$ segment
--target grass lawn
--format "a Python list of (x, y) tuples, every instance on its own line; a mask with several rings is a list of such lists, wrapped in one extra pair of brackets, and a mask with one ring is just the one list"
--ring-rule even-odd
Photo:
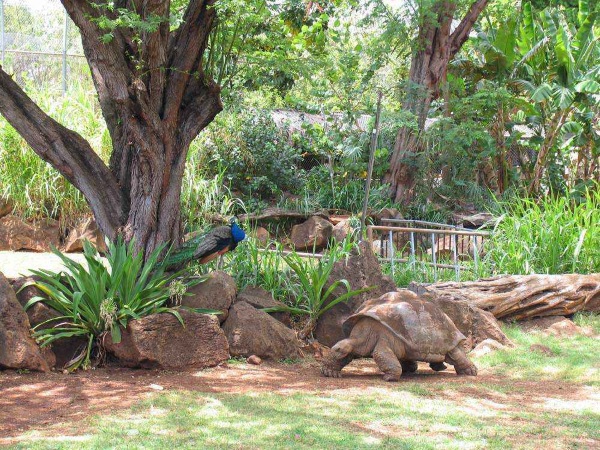
[[(54, 423), (24, 432), (7, 443), (14, 448), (48, 449), (53, 448), (145, 448), (168, 449), (180, 448), (301, 449), (305, 448), (328, 449), (384, 448), (397, 449), (546, 449), (600, 448), (600, 347), (598, 337), (555, 338), (521, 331), (517, 326), (508, 326), (505, 331), (518, 346), (514, 349), (502, 350), (475, 360), (482, 375), (472, 378), (430, 373), (423, 365), (419, 374), (407, 377), (399, 383), (384, 383), (374, 374), (368, 376), (350, 371), (349, 377), (319, 385), (315, 375), (314, 388), (284, 389), (276, 385), (241, 391), (168, 389), (154, 393), (136, 402), (129, 408), (89, 416), (80, 421)], [(600, 316), (582, 316), (576, 321), (600, 332)], [(529, 349), (532, 344), (546, 345), (554, 355), (546, 355)]]

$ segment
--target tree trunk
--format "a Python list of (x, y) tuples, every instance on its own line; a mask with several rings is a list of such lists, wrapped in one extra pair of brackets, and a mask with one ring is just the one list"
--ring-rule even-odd
[(448, 295), (454, 298), (467, 301), (482, 309), (492, 312), (496, 318), (501, 319), (520, 320), (546, 316), (563, 316), (572, 314), (579, 311), (589, 311), (600, 312), (600, 274), (581, 275), (577, 274), (566, 274), (562, 275), (525, 275), (503, 276), (471, 282), (457, 282), (437, 283), (426, 287), (426, 292), (436, 295)]
[[(82, 137), (47, 116), (0, 67), (0, 111), (25, 139), (36, 153), (54, 167), (84, 194), (102, 232), (111, 238), (121, 235), (128, 241), (134, 240), (137, 250), (145, 252), (146, 257), (159, 245), (170, 242), (178, 245), (181, 237), (180, 196), (187, 152), (192, 141), (213, 119), (221, 111), (220, 89), (203, 71), (203, 56), (216, 13), (213, 0), (190, 0), (179, 29), (169, 30), (170, 1), (148, 0), (141, 2), (116, 1), (110, 8), (99, 2), (61, 0), (69, 15), (81, 32), (82, 43), (113, 145), (113, 150), (108, 168)], [(117, 27), (109, 31), (112, 37), (106, 40), (107, 30), (98, 26), (103, 16), (117, 23), (124, 11), (129, 15), (136, 15), (149, 23), (161, 21), (156, 27)]]
[(547, 164), (548, 155), (555, 142), (561, 128), (571, 111), (571, 108), (568, 109), (557, 111), (551, 120), (549, 126), (546, 128), (544, 141), (537, 156), (533, 172), (533, 178), (529, 186), (528, 192), (530, 195), (537, 194), (540, 188), (542, 177)]
[(441, 83), (445, 80), (448, 63), (463, 45), (480, 13), (487, 6), (488, 0), (478, 0), (473, 3), (456, 29), (451, 33), (452, 18), (457, 6), (454, 0), (440, 0), (435, 3), (430, 13), (423, 13), (416, 43), (417, 47), (412, 58), (406, 95), (403, 105), (403, 109), (412, 113), (416, 120), (416, 128), (403, 126), (398, 132), (390, 162), (390, 167), (384, 178), (385, 182), (390, 184), (392, 199), (396, 202), (409, 203), (413, 195), (418, 157), (422, 150), (419, 141), (419, 135), (424, 130), (425, 122), (432, 100), (439, 97)]

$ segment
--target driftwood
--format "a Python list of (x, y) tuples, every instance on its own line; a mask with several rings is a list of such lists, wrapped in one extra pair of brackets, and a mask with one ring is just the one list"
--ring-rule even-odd
[(520, 320), (546, 316), (560, 316), (569, 315), (579, 311), (587, 311), (600, 312), (600, 273), (585, 275), (574, 274), (556, 275), (527, 275), (503, 276), (485, 279), (473, 282), (450, 282), (433, 284), (425, 287), (425, 291), (433, 294), (450, 296), (456, 299), (465, 300), (482, 309), (489, 311), (498, 319)]

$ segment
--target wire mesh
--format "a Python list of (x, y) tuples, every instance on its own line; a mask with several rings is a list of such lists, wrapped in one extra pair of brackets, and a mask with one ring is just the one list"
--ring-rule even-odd
[(93, 89), (88, 66), (84, 56), (79, 31), (70, 19), (59, 0), (0, 0), (0, 50), (3, 69), (14, 77), (15, 81), (24, 87), (47, 90), (66, 91), (70, 85), (77, 84)]

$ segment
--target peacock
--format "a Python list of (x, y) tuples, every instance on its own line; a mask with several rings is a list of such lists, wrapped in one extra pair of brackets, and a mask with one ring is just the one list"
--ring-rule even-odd
[(224, 254), (235, 249), (240, 242), (245, 239), (246, 235), (244, 231), (238, 224), (236, 219), (232, 218), (228, 226), (221, 226), (214, 228), (183, 243), (182, 246), (169, 255), (163, 263), (167, 270), (176, 270), (182, 267), (186, 264), (192, 261), (197, 261), (202, 264), (207, 263)]

